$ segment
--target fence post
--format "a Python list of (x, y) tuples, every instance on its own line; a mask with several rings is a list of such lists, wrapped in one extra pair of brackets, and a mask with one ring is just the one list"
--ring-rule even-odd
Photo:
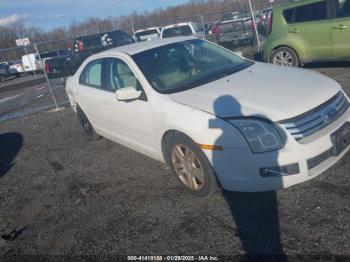
[(50, 81), (46, 72), (45, 69), (43, 62), (43, 61), (37, 47), (36, 43), (35, 42), (34, 47), (35, 49), (40, 61), (41, 69), (43, 70), (46, 80), (47, 81), (50, 92), (54, 101), (54, 103), (56, 107), (56, 109), (59, 109), (56, 99), (54, 95)]
[(135, 33), (132, 17), (131, 16), (130, 21), (132, 32), (133, 36), (136, 40)]
[(201, 22), (202, 26), (203, 34), (203, 39), (206, 39), (206, 35), (204, 23), (203, 15), (200, 15)]
[(252, 21), (254, 26), (254, 30), (256, 35), (258, 47), (258, 51), (260, 51), (261, 47), (261, 45), (258, 32), (257, 28), (256, 19), (255, 21), (255, 16), (252, 6), (251, 0), (247, 1), (249, 2), (249, 4), (251, 15)]

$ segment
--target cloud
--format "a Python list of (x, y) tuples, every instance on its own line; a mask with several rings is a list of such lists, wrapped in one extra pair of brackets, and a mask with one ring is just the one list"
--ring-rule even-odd
[(19, 22), (22, 21), (26, 20), (28, 18), (28, 14), (22, 15), (14, 14), (9, 16), (0, 18), (0, 26), (10, 26)]

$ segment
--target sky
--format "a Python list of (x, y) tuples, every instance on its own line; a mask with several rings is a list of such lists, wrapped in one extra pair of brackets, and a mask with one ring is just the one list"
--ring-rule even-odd
[(81, 21), (89, 17), (96, 17), (100, 18), (115, 17), (121, 15), (126, 15), (130, 13), (134, 10), (138, 12), (151, 11), (157, 8), (162, 7), (173, 6), (179, 4), (187, 3), (187, 0), (0, 0), (0, 26), (8, 26), (19, 21), (20, 21), (29, 26), (37, 26), (47, 30), (57, 27), (63, 27), (68, 26), (73, 20)]

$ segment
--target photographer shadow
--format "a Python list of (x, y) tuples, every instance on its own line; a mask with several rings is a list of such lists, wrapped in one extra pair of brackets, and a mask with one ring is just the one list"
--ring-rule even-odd
[(15, 133), (8, 133), (0, 134), (0, 178), (4, 176), (13, 166), (14, 164), (13, 162), (15, 158), (20, 150), (23, 144), (23, 137), (21, 134), (17, 133), (13, 132)]
[[(270, 261), (288, 261), (284, 253), (281, 240), (279, 221), (277, 195), (275, 191), (271, 192), (245, 193), (247, 192), (233, 192), (225, 190), (225, 183), (219, 175), (218, 179), (223, 189), (223, 195), (228, 204), (236, 229), (235, 235), (239, 236), (244, 252), (250, 260), (264, 260), (264, 258)], [(241, 111), (241, 106), (234, 97), (227, 95), (218, 98), (214, 103), (214, 107), (215, 115), (219, 117), (229, 117), (233, 115), (243, 115)], [(253, 171), (259, 172), (250, 167), (248, 161), (252, 161), (249, 159), (245, 159), (239, 148), (234, 155), (237, 158), (231, 163), (241, 163), (246, 166), (246, 170), (242, 171), (248, 173)], [(222, 129), (222, 134), (216, 141), (214, 145), (223, 146), (228, 139), (233, 136), (218, 125), (215, 126), (211, 121), (210, 128), (218, 128)], [(224, 164), (221, 151), (213, 151), (212, 162), (215, 170), (219, 170)], [(233, 164), (229, 177), (231, 184), (248, 182), (241, 177), (245, 174), (240, 174), (239, 178), (235, 178), (236, 172), (242, 172), (240, 168), (235, 169)], [(278, 150), (267, 152), (268, 160), (268, 166), (274, 167), (278, 167)], [(283, 180), (278, 176), (264, 178), (267, 184), (271, 182), (275, 185), (283, 185)]]

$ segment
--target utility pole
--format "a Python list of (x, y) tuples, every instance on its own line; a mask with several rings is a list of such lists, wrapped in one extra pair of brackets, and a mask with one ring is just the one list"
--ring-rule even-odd
[(258, 51), (260, 51), (261, 47), (261, 45), (258, 33), (257, 26), (255, 18), (255, 16), (252, 6), (251, 0), (248, 0), (251, 14), (252, 21), (254, 26), (254, 30), (256, 35), (258, 47)]

